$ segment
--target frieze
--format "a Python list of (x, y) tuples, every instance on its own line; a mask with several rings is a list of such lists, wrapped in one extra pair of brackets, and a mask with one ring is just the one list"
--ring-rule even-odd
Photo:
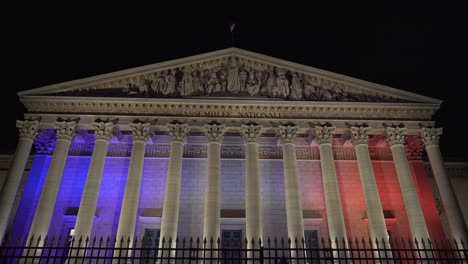
[(297, 101), (328, 101), (351, 102), (405, 102), (405, 100), (391, 96), (379, 94), (360, 87), (324, 77), (291, 70), (271, 64), (261, 63), (237, 56), (226, 56), (219, 59), (164, 69), (156, 71), (113, 80), (105, 83), (88, 85), (69, 91), (56, 93), (51, 95), (64, 96), (120, 97), (161, 98), (206, 97), (224, 97), (228, 96), (243, 97), (276, 98)]

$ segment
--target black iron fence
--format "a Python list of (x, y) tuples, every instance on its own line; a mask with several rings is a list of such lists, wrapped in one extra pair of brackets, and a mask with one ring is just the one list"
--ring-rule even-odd
[(298, 263), (310, 264), (321, 263), (466, 263), (467, 251), (462, 241), (448, 240), (439, 241), (408, 239), (371, 241), (367, 239), (334, 240), (324, 239), (310, 241), (270, 238), (263, 241), (242, 241), (241, 246), (231, 247), (232, 243), (224, 243), (220, 240), (205, 240), (189, 238), (162, 240), (148, 237), (118, 240), (104, 237), (88, 239), (68, 239), (51, 237), (39, 238), (32, 238), (28, 240), (24, 238), (6, 238), (2, 243), (0, 250), (0, 263), (120, 263), (138, 263), (145, 264), (154, 263), (161, 264), (170, 263), (193, 264), (197, 263), (204, 264), (208, 263), (225, 264), (259, 263), (275, 264)]

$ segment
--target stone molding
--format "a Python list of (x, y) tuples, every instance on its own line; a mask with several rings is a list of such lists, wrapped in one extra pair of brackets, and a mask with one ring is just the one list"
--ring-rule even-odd
[(362, 144), (367, 145), (369, 140), (369, 134), (371, 130), (371, 128), (369, 127), (359, 126), (361, 127), (354, 127), (354, 126), (350, 128), (351, 135), (351, 139), (352, 143), (356, 146)]
[(56, 128), (56, 131), (57, 139), (61, 139), (69, 141), (73, 140), (72, 139), (75, 135), (77, 131), (78, 127), (78, 123), (74, 121), (55, 121), (54, 124)]
[(436, 128), (432, 127), (430, 128), (421, 128), (421, 139), (426, 147), (432, 146), (435, 145), (439, 145), (439, 139), (443, 132), (443, 128)]
[(388, 141), (391, 146), (398, 145), (404, 145), (405, 141), (405, 136), (407, 129), (406, 127), (387, 127), (385, 131), (385, 134)]
[(245, 143), (251, 143), (249, 142), (258, 143), (259, 140), (261, 135), (261, 133), (260, 132), (263, 126), (255, 125), (250, 124), (252, 125), (242, 125), (240, 129), (241, 135)]
[(109, 141), (114, 135), (114, 123), (112, 122), (93, 122), (92, 125), (95, 130), (95, 140), (100, 140)]
[(34, 140), (38, 134), (39, 128), (39, 121), (35, 120), (27, 120), (21, 121), (23, 120), (17, 120), (16, 122), (16, 126), (19, 130), (19, 138), (24, 138), (32, 140)]
[(324, 144), (331, 144), (332, 142), (333, 136), (334, 130), (335, 132), (336, 127), (332, 126), (315, 126), (314, 131), (315, 132), (314, 137), (315, 140), (319, 145)]
[(177, 123), (173, 124), (167, 124), (167, 126), (171, 140), (174, 141), (180, 142), (184, 142), (187, 136), (190, 129), (188, 125), (186, 124), (182, 124)]
[(279, 141), (282, 145), (285, 144), (294, 144), (296, 137), (297, 132), (299, 128), (300, 127), (296, 126), (286, 125), (287, 126), (280, 125), (277, 129), (277, 136), (279, 140)]

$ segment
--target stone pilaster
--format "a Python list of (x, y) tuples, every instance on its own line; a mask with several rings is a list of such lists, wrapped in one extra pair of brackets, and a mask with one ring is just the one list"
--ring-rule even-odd
[(38, 133), (39, 127), (39, 121), (32, 121), (28, 120), (22, 121), (18, 120), (15, 125), (19, 130), (19, 138), (15, 153), (4, 184), (0, 192), (0, 241), (3, 241), (4, 235), (5, 235), (12, 209), (16, 196), (16, 194), (20, 185), (24, 171), (31, 149), (33, 143)]
[[(177, 235), (180, 200), (181, 172), (182, 173), (183, 148), (184, 142), (189, 132), (189, 128), (187, 124), (182, 124), (177, 123), (173, 124), (168, 124), (169, 133), (171, 140), (171, 145), (168, 168), (164, 199), (161, 224), (160, 241), (161, 246), (163, 238), (165, 239), (165, 247), (170, 246), (175, 247), (175, 242)], [(171, 256), (174, 257), (175, 251), (171, 251)], [(174, 241), (172, 245), (167, 242), (170, 240)]]
[(388, 242), (388, 235), (384, 216), (379, 194), (373, 169), (368, 146), (368, 136), (371, 129), (370, 127), (351, 127), (351, 140), (355, 147), (356, 154), (360, 176), (366, 207), (370, 236), (373, 242), (377, 239), (381, 242), (383, 238), (386, 242), (386, 248), (390, 248), (390, 244)]
[[(282, 145), (285, 186), (286, 206), (287, 225), (288, 231), (288, 236), (293, 242), (297, 238), (300, 242), (304, 236), (304, 230), (302, 206), (302, 198), (297, 171), (297, 165), (295, 143), (296, 134), (299, 127), (288, 125), (286, 126), (279, 126), (277, 130), (277, 134), (279, 141)], [(293, 245), (296, 248), (301, 246), (299, 245)]]
[[(35, 239), (41, 236), (43, 239), (47, 235), (52, 217), (53, 211), (62, 177), (63, 171), (66, 162), (71, 141), (75, 134), (77, 129), (77, 122), (73, 121), (56, 121), (55, 123), (57, 139), (57, 142), (40, 197), (28, 236), (28, 242), (33, 235)], [(41, 254), (41, 250), (37, 250), (36, 252), (30, 251), (29, 255), (36, 253), (36, 257)], [(38, 246), (43, 246), (42, 241)]]
[(332, 147), (333, 134), (336, 128), (332, 126), (315, 126), (315, 141), (319, 144), (320, 158), (322, 172), (324, 192), (327, 217), (329, 229), (329, 235), (332, 240), (338, 239), (340, 241), (344, 238), (347, 242), (347, 237), (341, 201), (337, 179)]
[(261, 193), (260, 186), (259, 163), (258, 142), (260, 138), (262, 126), (257, 125), (242, 125), (240, 130), (246, 146), (245, 154), (246, 166), (246, 191), (245, 195), (246, 221), (246, 237), (249, 241), (248, 245), (250, 249), (252, 247), (251, 240), (257, 241), (262, 238), (262, 214)]
[[(120, 215), (117, 233), (118, 244), (120, 247), (120, 241), (123, 237), (124, 241), (123, 247), (127, 246), (126, 242), (130, 238), (130, 248), (133, 241), (135, 229), (141, 186), (142, 172), (143, 168), (146, 144), (150, 136), (150, 123), (129, 123), (132, 133), (132, 140), (133, 138), (132, 150), (128, 173)], [(114, 255), (118, 255), (120, 252), (114, 252)], [(121, 253), (121, 256), (125, 256), (126, 253)]]
[[(113, 135), (114, 126), (114, 122), (93, 122), (92, 125), (95, 131), (95, 145), (93, 151), (84, 189), (81, 200), (76, 222), (75, 227), (74, 235), (76, 243), (82, 239), (83, 242), (87, 238), (91, 239), (91, 232), (93, 225), (96, 209), (99, 192), (101, 185), (102, 175), (106, 159), (107, 150), (109, 142)], [(80, 250), (79, 252), (73, 251), (68, 255), (72, 256), (84, 256), (84, 250)], [(85, 246), (82, 243), (80, 247)], [(79, 260), (80, 264), (83, 260)]]
[(220, 148), (224, 133), (225, 125), (212, 124), (210, 125), (205, 125), (206, 135), (209, 141), (208, 146), (208, 162), (206, 183), (204, 211), (204, 238), (208, 240), (207, 246), (210, 247), (210, 241), (212, 238), (214, 242), (213, 247), (217, 247), (216, 241), (220, 236), (220, 179), (221, 153)]
[(404, 147), (406, 128), (402, 127), (387, 127), (385, 133), (391, 149), (402, 194), (409, 223), (412, 238), (423, 239), (428, 239), (429, 235), (424, 216), (413, 179), (412, 174)]
[(443, 206), (444, 207), (451, 232), (450, 236), (458, 241), (462, 240), (465, 244), (468, 243), (468, 231), (458, 202), (445, 169), (439, 146), (439, 138), (442, 134), (442, 128), (421, 128), (421, 138), (425, 146), (426, 150), (441, 198)]

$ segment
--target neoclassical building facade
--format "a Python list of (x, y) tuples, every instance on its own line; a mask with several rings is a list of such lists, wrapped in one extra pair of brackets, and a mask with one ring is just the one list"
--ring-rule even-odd
[[(442, 128), (435, 128), (432, 116), (441, 107), (439, 100), (234, 48), (20, 92), (18, 96), (27, 109), (23, 120), (18, 120), (19, 141), (0, 194), (0, 237), (7, 234), (27, 236), (63, 235), (87, 236), (136, 237), (159, 233), (161, 237), (226, 237), (232, 234), (250, 239), (277, 237), (301, 238), (305, 236), (340, 238), (369, 237), (373, 238), (408, 237), (440, 239), (446, 237), (467, 240), (467, 229), (461, 206), (452, 186), (439, 149)], [(422, 157), (427, 155), (429, 162), (425, 164)]]

